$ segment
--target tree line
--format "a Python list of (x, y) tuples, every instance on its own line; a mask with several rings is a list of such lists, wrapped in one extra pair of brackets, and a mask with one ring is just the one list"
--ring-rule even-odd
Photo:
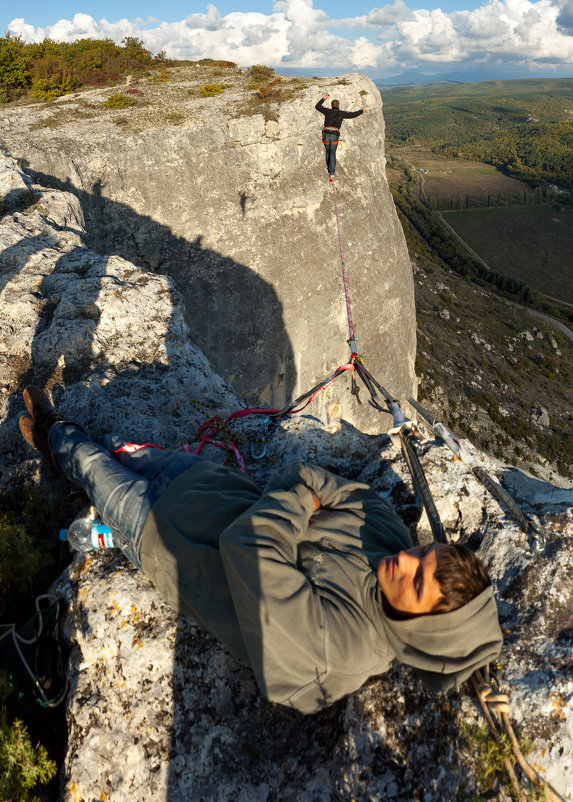
[(428, 201), (431, 209), (441, 211), (450, 211), (483, 208), (496, 208), (532, 204), (536, 205), (547, 204), (573, 205), (573, 195), (560, 193), (555, 187), (545, 187), (538, 185), (533, 192), (523, 189), (516, 192), (509, 191), (485, 192), (478, 195), (460, 192), (429, 196)]
[(0, 39), (0, 102), (11, 102), (26, 94), (45, 100), (51, 100), (74, 91), (81, 86), (107, 86), (115, 83), (127, 74), (139, 75), (164, 63), (166, 57), (163, 52), (155, 56), (143, 46), (143, 42), (135, 37), (125, 37), (120, 46), (109, 39), (99, 40), (87, 38), (68, 43), (46, 39), (39, 43), (24, 43), (20, 37), (8, 34)]

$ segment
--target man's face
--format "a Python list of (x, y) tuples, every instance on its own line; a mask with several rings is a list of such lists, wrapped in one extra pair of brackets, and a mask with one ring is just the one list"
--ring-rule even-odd
[(430, 611), (443, 595), (438, 582), (434, 575), (437, 567), (441, 544), (434, 543), (426, 546), (418, 546), (381, 559), (377, 571), (377, 578), (384, 597), (395, 611), (412, 615), (421, 615)]

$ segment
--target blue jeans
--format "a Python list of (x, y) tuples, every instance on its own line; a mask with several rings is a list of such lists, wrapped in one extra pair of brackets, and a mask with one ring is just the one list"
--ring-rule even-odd
[(325, 149), (325, 154), (327, 167), (329, 175), (334, 175), (336, 167), (336, 152), (340, 134), (336, 131), (323, 131), (323, 142)]
[[(105, 446), (93, 441), (73, 424), (57, 423), (49, 431), (49, 441), (57, 467), (75, 484), (83, 489), (98, 512), (103, 522), (114, 530), (114, 538), (124, 553), (136, 567), (141, 568), (139, 556), (140, 546), (140, 536), (146, 519), (154, 503), (167, 487), (171, 481), (201, 459), (198, 455), (177, 451), (145, 447), (133, 453), (121, 452), (113, 457)], [(112, 438), (103, 438), (109, 448), (119, 448), (125, 441)]]

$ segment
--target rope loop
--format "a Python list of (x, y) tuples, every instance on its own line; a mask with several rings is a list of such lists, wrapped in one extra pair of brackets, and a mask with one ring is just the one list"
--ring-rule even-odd
[(496, 692), (491, 685), (483, 683), (476, 690), (479, 699), (482, 704), (486, 704), (497, 713), (510, 713), (509, 697), (508, 694)]
[[(507, 736), (514, 756), (514, 762), (506, 758), (503, 763), (518, 799), (526, 799), (523, 788), (529, 789), (529, 784), (545, 794), (544, 798), (550, 802), (567, 802), (529, 763), (524, 756), (520, 747), (509, 718), (510, 707), (508, 694), (500, 691), (500, 679), (498, 670), (491, 681), (489, 665), (483, 669), (483, 673), (478, 669), (472, 675), (471, 679), (484, 715), (488, 723), (491, 735), (497, 744), (501, 743), (503, 733)], [(522, 778), (518, 780), (514, 768), (516, 762), (523, 772)]]

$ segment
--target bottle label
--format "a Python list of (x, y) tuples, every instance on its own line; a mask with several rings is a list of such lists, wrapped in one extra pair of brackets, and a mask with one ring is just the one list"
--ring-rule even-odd
[(112, 530), (107, 526), (101, 523), (94, 523), (91, 532), (91, 540), (94, 549), (105, 548), (111, 548), (114, 546), (112, 536)]

